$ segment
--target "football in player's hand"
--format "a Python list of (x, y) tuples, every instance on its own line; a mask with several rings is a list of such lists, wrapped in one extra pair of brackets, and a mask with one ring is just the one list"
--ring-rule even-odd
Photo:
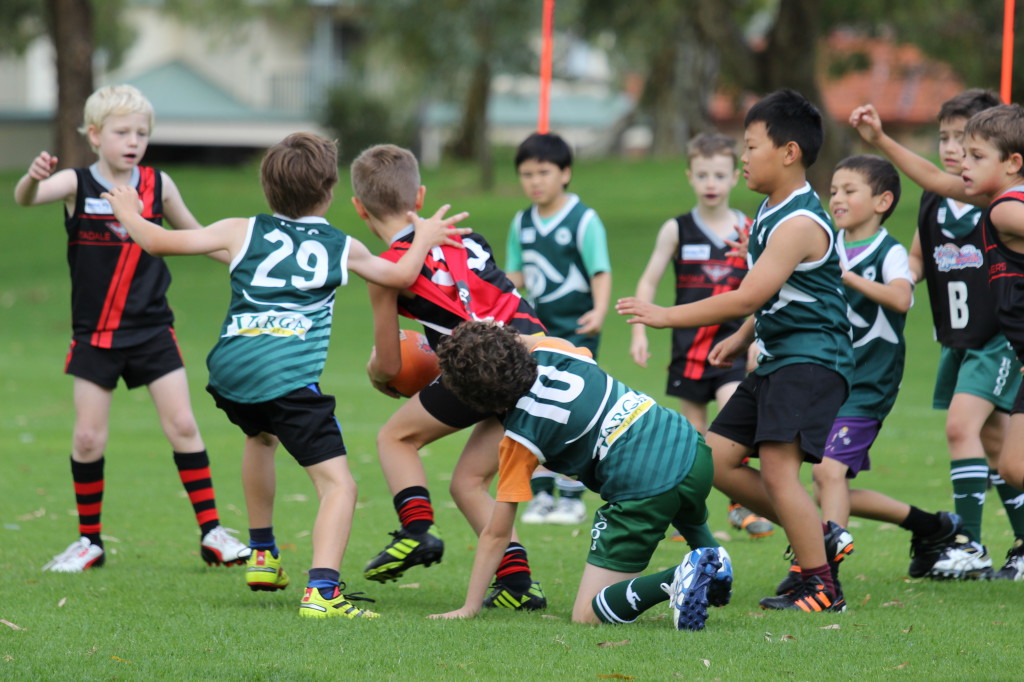
[(400, 372), (388, 382), (388, 386), (404, 397), (410, 397), (421, 390), (435, 378), (440, 372), (437, 356), (431, 348), (425, 335), (411, 330), (400, 330), (399, 334), (402, 365)]

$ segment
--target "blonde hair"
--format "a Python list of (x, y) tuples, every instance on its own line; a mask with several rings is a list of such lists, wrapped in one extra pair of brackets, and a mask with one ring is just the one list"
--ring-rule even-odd
[(151, 133), (155, 123), (155, 111), (149, 100), (135, 87), (128, 85), (113, 85), (101, 88), (92, 93), (86, 101), (83, 114), (83, 125), (78, 129), (81, 134), (86, 135), (90, 127), (94, 127), (98, 130), (102, 128), (104, 121), (111, 116), (116, 116), (132, 114), (142, 114), (148, 116)]
[(418, 163), (415, 157), (409, 150), (393, 145), (376, 145), (363, 151), (353, 162), (351, 168), (351, 179), (353, 191), (368, 212), (379, 220), (400, 215), (408, 211), (415, 211), (418, 192), (421, 184)]
[(309, 133), (293, 133), (269, 149), (263, 158), (260, 169), (261, 184), (270, 208), (275, 212), (291, 218), (298, 218), (309, 215), (317, 207), (331, 198), (331, 193), (338, 180), (338, 167), (337, 146), (335, 142)]

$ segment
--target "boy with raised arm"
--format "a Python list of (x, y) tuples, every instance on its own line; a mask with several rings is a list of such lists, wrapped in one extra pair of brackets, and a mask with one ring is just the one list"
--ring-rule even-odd
[(385, 286), (405, 286), (414, 280), (429, 248), (452, 242), (446, 223), (459, 222), (466, 214), (445, 218), (446, 205), (427, 221), (411, 216), (421, 238), (397, 264), (375, 256), (360, 242), (329, 224), (325, 218), (338, 178), (336, 144), (311, 134), (295, 133), (268, 150), (260, 167), (261, 184), (273, 215), (223, 219), (201, 230), (171, 233), (145, 220), (138, 212), (138, 197), (133, 188), (119, 187), (104, 195), (111, 203), (116, 216), (142, 248), (156, 255), (202, 254), (223, 250), (229, 254), (231, 299), (219, 340), (207, 358), (210, 375), (208, 390), (227, 417), (245, 433), (242, 472), (249, 518), (251, 555), (247, 563), (247, 584), (253, 591), (285, 589), (289, 584), (272, 529), (275, 489), (274, 455), (279, 443), (304, 467), (315, 487), (320, 504), (312, 532), (313, 556), (306, 589), (298, 607), (301, 618), (375, 618), (377, 614), (352, 604), (360, 598), (346, 592), (339, 571), (351, 528), (356, 500), (356, 485), (349, 470), (341, 429), (334, 415), (335, 397), (322, 393), (318, 382), (326, 360), (337, 288), (348, 283), (348, 271)]
[[(1016, 537), (1024, 537), (1024, 507), (1016, 503), (1020, 492), (1004, 482), (997, 472), (1009, 412), (1020, 381), (1020, 365), (998, 324), (984, 266), (984, 240), (979, 221), (983, 211), (972, 204), (985, 205), (985, 196), (967, 196), (960, 175), (964, 158), (964, 130), (970, 117), (999, 104), (998, 96), (986, 90), (969, 89), (942, 104), (939, 114), (939, 147), (943, 170), (909, 150), (884, 133), (878, 112), (869, 103), (852, 111), (850, 121), (864, 139), (884, 154), (923, 189), (917, 229), (908, 260), (916, 281), (927, 280), (936, 339), (942, 344), (932, 406), (947, 410), (946, 427), (954, 508), (963, 521), (964, 529), (944, 550), (930, 571), (931, 577), (961, 579), (992, 577), (992, 559), (981, 541), (982, 520), (988, 484), (995, 486)], [(1014, 571), (999, 570), (994, 577), (1010, 577)]]
[[(765, 195), (751, 230), (748, 258), (751, 269), (736, 290), (690, 304), (666, 308), (629, 298), (618, 301), (618, 313), (631, 316), (630, 323), (659, 327), (700, 327), (752, 315), (737, 332), (717, 345), (711, 352), (710, 361), (724, 366), (745, 351), (756, 335), (760, 364), (743, 381), (710, 426), (707, 440), (715, 460), (715, 487), (752, 510), (782, 524), (803, 576), (798, 587), (788, 594), (764, 598), (759, 603), (765, 609), (796, 609), (808, 612), (843, 611), (846, 605), (838, 580), (837, 565), (853, 545), (850, 535), (834, 524), (824, 528), (812, 499), (798, 476), (803, 461), (820, 462), (830, 428), (846, 395), (854, 364), (832, 221), (806, 179), (806, 170), (815, 160), (824, 138), (820, 111), (798, 93), (784, 88), (765, 97), (745, 117), (743, 173), (749, 188)], [(761, 457), (760, 471), (741, 464), (748, 455)]]
[(201, 536), (200, 555), (209, 564), (244, 564), (250, 550), (220, 525), (207, 452), (192, 411), (186, 373), (173, 326), (174, 316), (165, 296), (172, 278), (164, 261), (142, 251), (115, 220), (108, 202), (99, 195), (117, 185), (136, 186), (147, 218), (183, 231), (200, 228), (170, 177), (157, 169), (141, 165), (156, 118), (151, 103), (139, 90), (126, 84), (97, 89), (85, 102), (83, 129), (98, 159), (91, 167), (57, 170), (58, 159), (43, 151), (15, 186), (15, 199), (22, 207), (59, 202), (63, 205), (71, 283), (71, 317), (73, 332), (64, 372), (72, 376), (75, 418), (70, 463), (79, 522), (79, 538), (44, 566), (43, 571), (77, 573), (106, 563), (101, 520), (106, 482), (106, 452), (113, 392), (122, 378), (128, 390), (143, 386), (148, 389), (182, 483), (192, 505)]

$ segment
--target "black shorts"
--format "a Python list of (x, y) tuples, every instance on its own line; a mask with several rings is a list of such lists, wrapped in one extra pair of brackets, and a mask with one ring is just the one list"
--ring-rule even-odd
[(261, 403), (239, 403), (223, 397), (211, 386), (207, 386), (207, 391), (213, 396), (217, 406), (226, 413), (230, 421), (241, 428), (247, 436), (253, 437), (261, 433), (267, 433), (276, 436), (284, 447), (302, 466), (307, 467), (346, 454), (340, 425), (334, 415), (336, 403), (334, 396), (322, 394), (317, 384), (293, 391), (285, 396)]
[(87, 380), (100, 386), (112, 390), (116, 388), (119, 378), (123, 378), (128, 389), (146, 385), (177, 369), (185, 367), (173, 329), (168, 327), (144, 343), (124, 348), (101, 348), (73, 340), (65, 362), (65, 373)]
[(752, 373), (746, 377), (709, 427), (710, 431), (753, 449), (755, 457), (758, 445), (763, 442), (798, 443), (805, 456), (804, 461), (820, 462), (834, 421), (848, 394), (848, 386), (841, 375), (818, 364), (802, 363), (785, 366), (767, 375)]
[(467, 428), (494, 415), (477, 411), (461, 402), (454, 394), (443, 385), (440, 375), (418, 393), (421, 403), (426, 411), (433, 417), (447, 426), (458, 429)]
[(716, 400), (716, 395), (719, 388), (726, 384), (742, 381), (746, 375), (745, 367), (740, 366), (717, 372), (712, 373), (704, 378), (695, 380), (682, 377), (671, 369), (666, 389), (667, 395), (677, 397), (695, 403), (706, 404)]

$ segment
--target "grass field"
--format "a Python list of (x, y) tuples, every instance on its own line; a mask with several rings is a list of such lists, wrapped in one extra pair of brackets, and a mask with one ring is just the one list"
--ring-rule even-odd
[[(332, 352), (321, 385), (336, 396), (352, 468), (360, 487), (357, 516), (341, 577), (373, 597), (383, 618), (370, 622), (301, 622), (295, 612), (310, 554), (309, 534), (316, 498), (305, 474), (284, 451), (280, 454), (276, 533), (294, 585), (280, 594), (252, 593), (243, 586), (242, 568), (212, 569), (201, 563), (192, 515), (145, 391), (116, 391), (110, 436), (103, 522), (109, 556), (106, 567), (79, 575), (40, 573), (40, 566), (77, 536), (68, 460), (72, 420), (71, 380), (61, 373), (69, 335), (69, 291), (60, 208), (18, 209), (10, 196), (18, 174), (0, 174), (0, 450), (4, 474), (0, 475), (0, 680), (202, 679), (330, 680), (337, 679), (715, 679), (855, 679), (978, 680), (1019, 679), (1024, 583), (949, 583), (907, 579), (909, 535), (899, 528), (867, 521), (850, 523), (858, 551), (842, 566), (848, 612), (822, 615), (761, 612), (756, 600), (772, 592), (785, 570), (783, 533), (755, 542), (735, 533), (726, 522), (724, 497), (713, 492), (711, 529), (723, 535), (736, 565), (733, 604), (713, 612), (703, 633), (675, 632), (666, 605), (627, 627), (580, 627), (568, 620), (586, 549), (582, 528), (527, 526), (520, 531), (551, 604), (545, 615), (490, 611), (469, 622), (432, 622), (424, 616), (461, 605), (475, 539), (447, 495), (447, 481), (463, 439), (455, 437), (435, 443), (423, 453), (447, 550), (442, 564), (410, 571), (400, 583), (382, 586), (362, 580), (362, 567), (387, 541), (397, 521), (376, 461), (373, 437), (396, 403), (370, 389), (363, 370), (372, 340), (367, 294), (358, 278), (338, 296)], [(929, 409), (937, 346), (933, 341), (925, 292), (921, 289), (907, 329), (909, 354), (901, 396), (873, 450), (874, 468), (857, 481), (932, 511), (951, 506), (942, 413)], [(631, 294), (661, 222), (693, 205), (680, 161), (602, 161), (578, 163), (572, 188), (600, 213), (609, 230), (615, 297)], [(171, 258), (177, 333), (189, 368), (194, 407), (211, 456), (223, 524), (243, 531), (247, 528), (239, 475), (241, 435), (216, 409), (205, 392), (205, 354), (214, 343), (228, 298), (224, 267), (203, 258)], [(426, 175), (428, 210), (449, 201), (503, 254), (504, 236), (513, 212), (524, 203), (510, 167), (502, 167), (496, 190), (480, 195), (472, 168), (450, 167)], [(168, 168), (200, 221), (265, 211), (254, 166), (232, 169)], [(652, 367), (642, 370), (628, 359), (628, 325), (611, 313), (602, 345), (602, 363), (613, 375), (656, 397), (663, 396), (669, 334), (652, 332)], [(987, 504), (984, 537), (997, 563), (1014, 538), (994, 493)], [(379, 250), (351, 209), (344, 177), (329, 219)], [(908, 245), (916, 215), (917, 189), (908, 185), (890, 230)], [(684, 547), (667, 542), (657, 550), (651, 568), (678, 564)], [(760, 199), (740, 188), (733, 203), (751, 213)], [(667, 280), (659, 300), (671, 298)]]

